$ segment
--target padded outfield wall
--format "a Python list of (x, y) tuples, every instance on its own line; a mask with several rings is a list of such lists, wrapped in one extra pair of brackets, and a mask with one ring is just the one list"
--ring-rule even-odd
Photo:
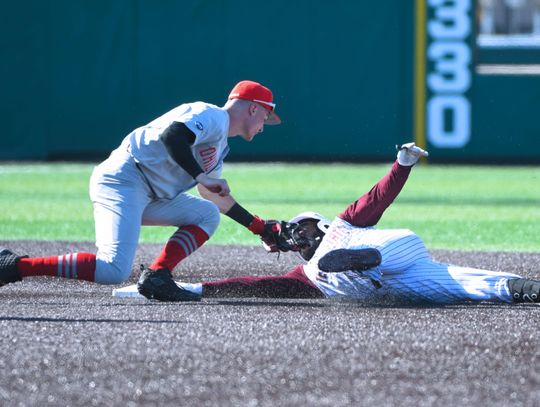
[[(433, 161), (540, 161), (538, 108), (540, 104), (540, 75), (478, 73), (478, 66), (513, 62), (516, 56), (496, 49), (480, 49), (476, 44), (474, 12), (477, 4), (471, 0), (425, 1), (387, 0), (383, 2), (352, 1), (314, 2), (306, 0), (268, 3), (251, 1), (141, 0), (35, 0), (4, 2), (0, 18), (1, 91), (0, 116), (3, 125), (0, 160), (104, 158), (129, 131), (182, 102), (202, 100), (221, 105), (231, 87), (242, 78), (264, 82), (274, 91), (283, 126), (268, 129), (251, 144), (231, 139), (231, 160), (386, 160), (395, 156), (391, 145), (413, 139), (430, 149)], [(529, 63), (540, 63), (538, 48), (520, 50)]]

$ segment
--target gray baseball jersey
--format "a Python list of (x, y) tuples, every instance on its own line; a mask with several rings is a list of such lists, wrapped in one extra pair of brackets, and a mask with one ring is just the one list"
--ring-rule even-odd
[(223, 161), (229, 150), (227, 141), (229, 125), (229, 117), (227, 112), (218, 106), (202, 102), (196, 102), (181, 105), (154, 120), (148, 124), (136, 129), (126, 137), (119, 148), (128, 150), (142, 170), (157, 197), (162, 198), (171, 198), (182, 192), (186, 191), (196, 185), (196, 181), (182, 168), (174, 161), (159, 138), (163, 131), (175, 121), (184, 123), (195, 135), (195, 141), (191, 147), (194, 158), (205, 172), (215, 177), (220, 177)]
[(196, 181), (171, 158), (159, 137), (170, 124), (176, 121), (184, 123), (195, 135), (195, 141), (191, 148), (195, 159), (206, 173), (215, 177), (220, 175), (223, 160), (229, 150), (227, 142), (229, 123), (228, 113), (217, 106), (201, 102), (181, 105), (126, 136), (119, 147), (111, 153), (110, 157), (94, 169), (90, 184), (90, 195), (93, 203), (97, 245), (95, 281), (101, 283), (116, 283), (129, 277), (138, 242), (141, 225), (153, 225), (172, 226), (197, 225), (210, 237), (219, 225), (219, 211), (216, 204), (185, 192), (196, 185)]

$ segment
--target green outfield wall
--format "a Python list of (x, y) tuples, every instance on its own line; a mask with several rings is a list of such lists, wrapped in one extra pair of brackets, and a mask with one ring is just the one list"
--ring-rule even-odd
[(351, 1), (276, 1), (271, 5), (249, 1), (139, 0), (33, 0), (21, 2), (5, 1), (0, 16), (0, 78), (1, 84), (0, 117), (4, 127), (1, 138), (0, 160), (66, 159), (103, 158), (132, 130), (180, 103), (201, 100), (222, 105), (231, 87), (241, 79), (254, 79), (273, 89), (283, 125), (269, 128), (251, 143), (231, 139), (231, 160), (341, 160), (372, 161), (389, 159), (395, 155), (392, 145), (414, 139), (431, 150), (431, 161), (540, 161), (539, 134), (540, 74), (481, 74), (476, 67), (503, 63), (540, 64), (540, 48), (514, 50), (480, 49), (476, 42), (475, 2), (470, 0), (426, 1), (387, 0), (383, 2)]

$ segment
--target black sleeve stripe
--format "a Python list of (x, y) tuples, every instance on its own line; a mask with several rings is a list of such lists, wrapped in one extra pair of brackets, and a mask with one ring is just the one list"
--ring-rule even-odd
[(195, 135), (184, 123), (174, 122), (159, 136), (165, 146), (169, 154), (180, 167), (181, 167), (195, 179), (200, 174), (204, 172), (193, 156), (190, 146), (195, 142)]

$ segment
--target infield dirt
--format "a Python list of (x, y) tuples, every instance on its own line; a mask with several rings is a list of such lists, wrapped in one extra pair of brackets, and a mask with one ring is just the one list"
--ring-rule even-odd
[[(82, 405), (163, 406), (392, 406), (441, 406), (445, 405), (540, 406), (540, 306), (487, 304), (434, 307), (385, 306), (322, 300), (227, 299), (185, 304), (166, 304), (144, 300), (112, 298), (111, 293), (114, 287), (49, 278), (29, 278), (22, 282), (0, 288), (0, 339), (0, 404), (7, 406)], [(294, 255), (271, 256), (258, 247), (208, 245), (202, 248), (176, 269), (175, 276), (178, 280), (194, 282), (243, 275), (281, 274), (299, 262)], [(491, 253), (431, 251), (435, 259), (460, 265), (512, 272), (532, 278), (540, 278), (540, 253)], [(95, 251), (92, 243), (0, 241), (0, 245), (30, 256), (56, 255), (78, 251)], [(133, 277), (126, 284), (136, 281), (138, 264), (148, 264), (160, 249), (161, 245), (140, 245), (134, 265)]]

